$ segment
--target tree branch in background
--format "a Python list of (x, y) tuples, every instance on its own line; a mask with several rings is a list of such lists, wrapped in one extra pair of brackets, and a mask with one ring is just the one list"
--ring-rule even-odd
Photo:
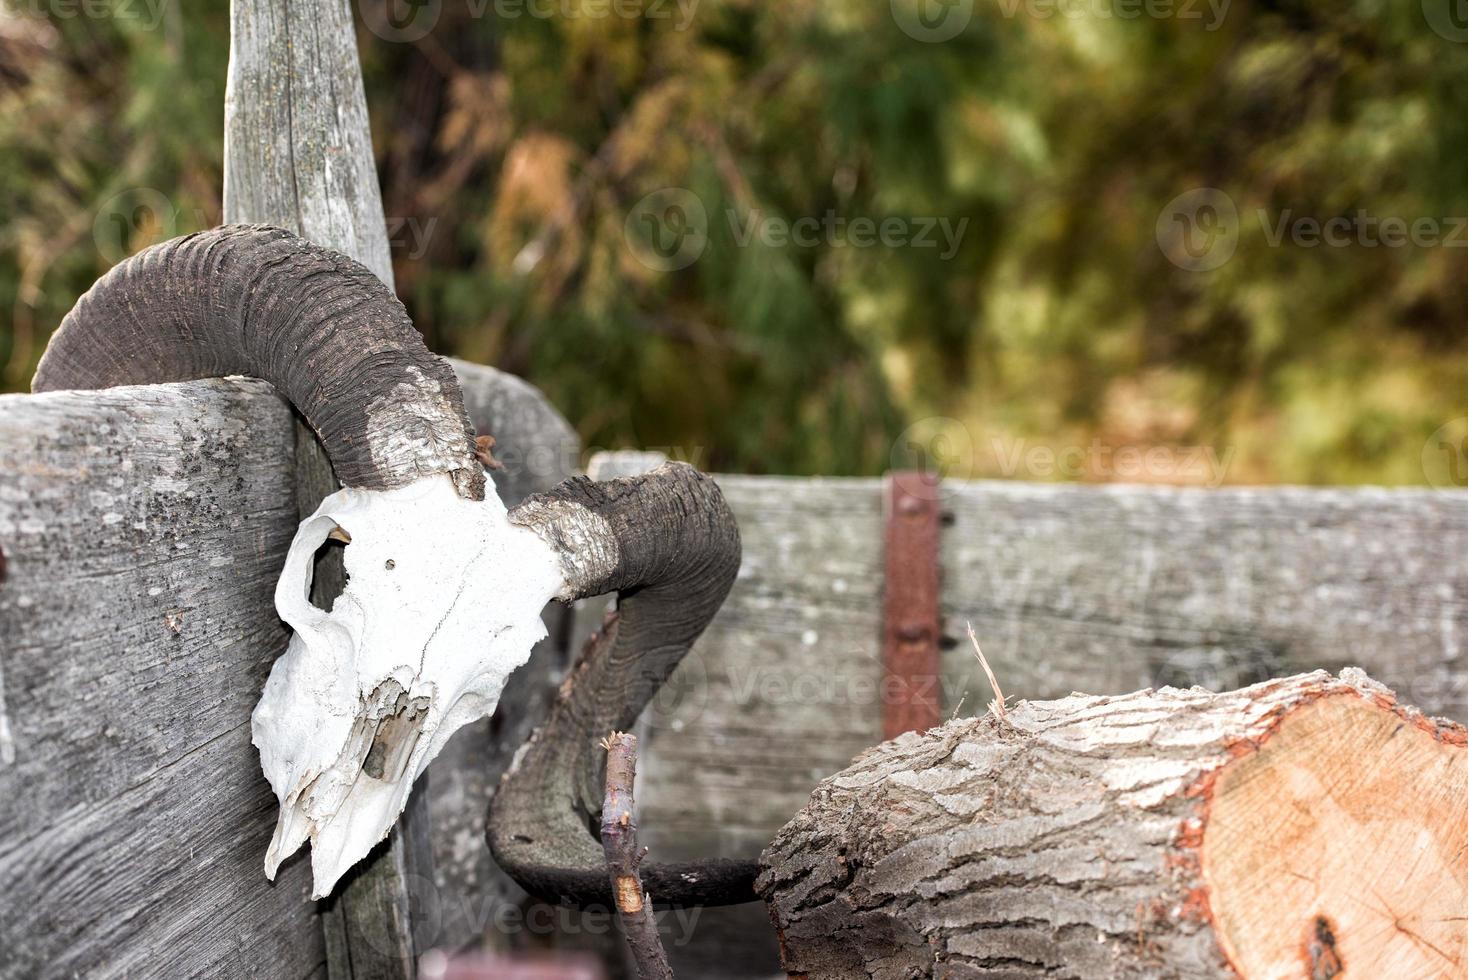
[(601, 837), (623, 931), (641, 980), (672, 980), (672, 973), (659, 936), (649, 897), (645, 894), (638, 869), (644, 854), (637, 841), (633, 788), (637, 753), (637, 737), (615, 732), (602, 743), (608, 752)]

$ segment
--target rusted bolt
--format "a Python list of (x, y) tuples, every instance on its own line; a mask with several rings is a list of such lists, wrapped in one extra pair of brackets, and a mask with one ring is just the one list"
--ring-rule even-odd
[(897, 633), (898, 639), (904, 642), (914, 643), (923, 641), (927, 637), (928, 629), (925, 624), (913, 622), (900, 624)]

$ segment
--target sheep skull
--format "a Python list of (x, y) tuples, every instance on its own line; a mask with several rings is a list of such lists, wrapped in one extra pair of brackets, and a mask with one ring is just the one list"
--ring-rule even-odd
[[(264, 865), (268, 876), (308, 838), (312, 841), (313, 897), (328, 895), (341, 875), (386, 835), (405, 805), (413, 783), (457, 729), (494, 711), (509, 674), (526, 661), (534, 644), (545, 635), (539, 611), (565, 587), (556, 553), (533, 531), (509, 524), (504, 506), (490, 487), (483, 502), (462, 499), (447, 475), (439, 474), (387, 492), (344, 489), (328, 497), (299, 527), (276, 590), (276, 611), (295, 631), (287, 650), (275, 663), (252, 719), (253, 739), (281, 810)], [(348, 542), (343, 555), (349, 582), (328, 612), (309, 600), (314, 555), (329, 535)]]

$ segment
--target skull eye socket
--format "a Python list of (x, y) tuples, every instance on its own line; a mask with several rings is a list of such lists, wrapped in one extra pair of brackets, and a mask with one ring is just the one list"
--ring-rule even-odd
[(330, 531), (312, 559), (314, 571), (310, 599), (313, 606), (327, 613), (333, 609), (335, 601), (345, 589), (348, 578), (343, 561), (343, 550), (352, 542), (352, 536), (345, 528), (338, 524)]

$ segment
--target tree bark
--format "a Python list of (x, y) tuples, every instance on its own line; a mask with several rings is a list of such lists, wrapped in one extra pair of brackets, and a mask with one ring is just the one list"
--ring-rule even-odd
[(1427, 719), (1355, 669), (1336, 678), (1322, 671), (1224, 694), (1168, 688), (1119, 697), (1074, 696), (1053, 702), (1024, 702), (1010, 709), (1007, 723), (989, 715), (884, 743), (823, 784), (765, 852), (758, 886), (780, 931), (785, 969), (802, 977), (1096, 978), (1101, 977), (1462, 977), (1468, 956), (1468, 829), (1468, 731), (1450, 722)]

